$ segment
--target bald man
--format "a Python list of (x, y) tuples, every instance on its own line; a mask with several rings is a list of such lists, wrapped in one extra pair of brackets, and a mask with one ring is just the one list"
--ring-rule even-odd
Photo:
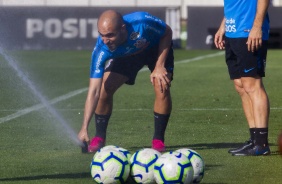
[[(113, 96), (117, 89), (124, 84), (133, 85), (138, 72), (145, 65), (151, 70), (150, 79), (155, 92), (154, 111), (154, 134), (152, 140), (152, 148), (158, 151), (165, 151), (165, 146), (164, 142), (165, 132), (171, 112), (172, 106), (170, 90), (170, 85), (172, 80), (174, 64), (174, 60), (172, 44), (172, 30), (164, 21), (146, 12), (136, 12), (122, 16), (119, 12), (108, 10), (101, 14), (98, 20), (98, 28), (99, 36), (95, 47), (92, 54), (92, 58), (89, 87), (88, 93), (85, 104), (84, 117), (81, 129), (77, 137), (82, 141), (90, 142), (87, 150), (93, 153), (105, 145), (106, 137), (106, 132), (109, 120), (112, 113), (113, 103)], [(93, 115), (95, 113), (95, 118), (96, 132), (95, 137), (90, 140), (88, 134), (88, 127)], [(107, 67), (104, 65), (108, 61)]]

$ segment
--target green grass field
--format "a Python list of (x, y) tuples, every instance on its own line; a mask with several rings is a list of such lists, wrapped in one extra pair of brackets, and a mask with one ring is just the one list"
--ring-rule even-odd
[[(228, 149), (234, 147), (248, 139), (249, 135), (246, 121), (241, 108), (240, 98), (235, 91), (232, 83), (229, 79), (223, 53), (216, 50), (203, 50), (199, 51), (175, 50), (175, 73), (171, 88), (173, 100), (173, 109), (166, 134), (166, 143), (168, 151), (184, 147), (189, 147), (200, 153), (206, 163), (205, 176), (201, 183), (241, 183), (249, 184), (258, 183), (272, 184), (281, 183), (282, 158), (277, 151), (277, 137), (282, 127), (281, 121), (282, 101), (281, 95), (282, 87), (281, 83), (282, 57), (282, 50), (270, 50), (268, 54), (265, 83), (271, 105), (269, 132), (269, 141), (273, 155), (264, 157), (234, 157), (227, 153)], [(78, 184), (94, 183), (91, 178), (89, 166), (93, 154), (81, 154), (81, 149), (76, 145), (60, 123), (46, 109), (35, 106), (40, 102), (9, 66), (4, 58), (0, 56), (0, 170), (0, 183), (28, 183), (53, 184), (57, 183)], [(42, 94), (49, 100), (60, 99), (52, 105), (64, 118), (75, 133), (79, 132), (83, 116), (83, 110), (88, 86), (89, 68), (91, 51), (26, 51), (24, 52), (10, 52), (9, 55), (13, 57), (19, 66)], [(153, 117), (152, 113), (154, 94), (149, 78), (149, 71), (143, 71), (138, 75), (135, 86), (124, 86), (115, 94), (114, 111), (108, 128), (107, 145), (117, 145), (128, 149), (132, 154), (139, 149), (145, 147), (150, 147), (153, 130)], [(90, 126), (90, 136), (94, 135), (94, 121)], [(77, 91), (76, 95), (66, 98), (70, 93)], [(28, 114), (27, 109), (32, 109)]]

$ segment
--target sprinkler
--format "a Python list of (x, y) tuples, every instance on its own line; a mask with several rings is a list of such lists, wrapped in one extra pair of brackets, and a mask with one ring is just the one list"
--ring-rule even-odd
[(88, 143), (85, 141), (83, 141), (83, 146), (82, 144), (81, 149), (82, 153), (88, 153)]

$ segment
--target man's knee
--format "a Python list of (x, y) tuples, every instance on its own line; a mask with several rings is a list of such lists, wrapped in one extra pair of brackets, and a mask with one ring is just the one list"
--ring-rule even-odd
[(102, 91), (103, 91), (108, 94), (114, 94), (117, 89), (122, 85), (124, 84), (127, 79), (126, 77), (119, 74), (111, 73), (106, 73), (108, 74), (104, 75), (103, 86), (102, 84), (103, 88)]
[(242, 81), (242, 83), (243, 87), (246, 92), (246, 93), (250, 94), (255, 92), (258, 91), (262, 90), (263, 88), (262, 82), (261, 78), (257, 78), (247, 77), (249, 78), (244, 78)]
[(101, 92), (103, 93), (104, 92), (108, 94), (114, 94), (114, 93), (117, 89), (118, 88), (113, 85), (114, 81), (106, 80), (103, 85), (103, 88)]
[(242, 83), (241, 79), (234, 79), (233, 83), (234, 81), (234, 86), (238, 94), (242, 96), (242, 94), (243, 96), (246, 92)]

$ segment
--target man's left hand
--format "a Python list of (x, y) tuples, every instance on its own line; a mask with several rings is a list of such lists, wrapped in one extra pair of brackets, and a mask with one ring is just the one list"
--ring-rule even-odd
[(262, 32), (261, 28), (259, 28), (253, 27), (250, 32), (249, 35), (247, 43), (246, 43), (248, 47), (248, 51), (254, 52), (259, 49), (262, 45)]
[(170, 77), (168, 77), (168, 73), (165, 68), (161, 67), (156, 67), (152, 73), (151, 72), (150, 79), (153, 86), (158, 85), (160, 89), (160, 90), (162, 93), (170, 87), (170, 83), (171, 83)]

